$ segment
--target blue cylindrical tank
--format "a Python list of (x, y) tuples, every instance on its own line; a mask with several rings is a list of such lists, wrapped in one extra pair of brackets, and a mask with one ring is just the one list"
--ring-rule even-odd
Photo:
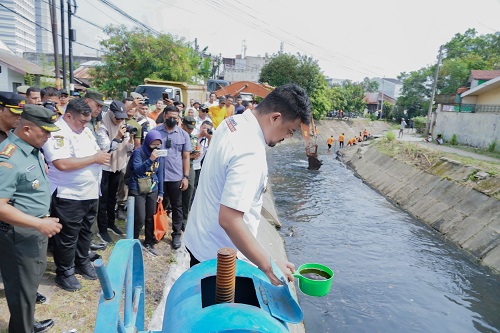
[(271, 301), (260, 286), (255, 286), (257, 280), (269, 281), (266, 275), (259, 269), (241, 260), (237, 260), (236, 269), (236, 282), (235, 303), (229, 303), (215, 304), (215, 292), (216, 258), (199, 264), (186, 271), (174, 284), (167, 298), (162, 329), (167, 333), (185, 332), (229, 332), (233, 333), (240, 332), (289, 332), (287, 323), (270, 315), (267, 304)]

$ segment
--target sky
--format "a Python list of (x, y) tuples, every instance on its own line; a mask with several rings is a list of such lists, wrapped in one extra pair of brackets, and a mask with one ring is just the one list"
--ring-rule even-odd
[[(463, 33), (469, 28), (475, 28), (479, 34), (488, 34), (500, 31), (500, 0), (348, 0), (344, 1), (330, 0), (175, 0), (106, 0), (154, 30), (175, 35), (194, 43), (195, 37), (201, 48), (208, 47), (207, 52), (233, 58), (238, 54), (243, 54), (243, 45), (246, 44), (246, 56), (263, 56), (277, 53), (283, 41), (284, 52), (305, 54), (317, 60), (324, 74), (329, 77), (359, 81), (366, 77), (378, 77), (395, 78), (402, 72), (412, 71), (436, 62), (439, 47), (450, 40), (456, 33)], [(100, 26), (111, 24), (124, 24), (130, 28), (137, 25), (110, 8), (100, 0), (76, 0), (78, 7), (76, 15)], [(106, 37), (102, 30), (78, 18), (73, 18), (73, 24), (78, 42), (99, 49), (98, 41)], [(97, 51), (80, 45), (74, 45), (74, 54), (96, 55)]]

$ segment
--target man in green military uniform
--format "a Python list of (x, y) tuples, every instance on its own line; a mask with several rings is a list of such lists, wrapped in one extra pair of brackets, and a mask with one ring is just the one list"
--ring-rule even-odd
[(50, 202), (50, 189), (44, 163), (39, 150), (50, 136), (50, 132), (60, 130), (54, 124), (56, 117), (53, 112), (41, 106), (26, 104), (19, 124), (0, 145), (0, 219), (0, 270), (4, 283), (7, 302), (10, 314), (9, 333), (15, 333), (44, 332), (54, 324), (51, 319), (40, 322), (35, 322), (34, 315), (36, 292), (46, 267), (46, 261), (47, 239), (60, 231), (62, 227), (57, 218), (48, 217)]

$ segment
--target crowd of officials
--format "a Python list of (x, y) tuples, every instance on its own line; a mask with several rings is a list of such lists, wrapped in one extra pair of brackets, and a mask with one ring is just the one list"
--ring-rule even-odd
[(49, 242), (56, 267), (55, 283), (64, 290), (76, 291), (82, 288), (75, 274), (94, 281), (97, 276), (91, 261), (99, 257), (95, 252), (113, 241), (109, 232), (122, 236), (124, 232), (114, 223), (118, 219), (125, 219), (125, 204), (128, 196), (135, 196), (134, 223), (134, 238), (138, 238), (144, 226), (144, 250), (156, 256), (153, 217), (158, 203), (162, 202), (171, 211), (172, 225), (172, 246), (175, 250), (181, 246), (181, 236), (186, 227), (189, 213), (198, 184), (203, 163), (215, 130), (227, 118), (254, 109), (255, 104), (244, 101), (238, 96), (235, 104), (231, 96), (218, 98), (213, 93), (204, 104), (191, 99), (187, 108), (181, 101), (159, 100), (150, 105), (147, 97), (134, 92), (122, 101), (115, 100), (106, 106), (104, 95), (96, 91), (87, 90), (86, 94), (70, 96), (65, 89), (28, 87), (19, 87), (17, 93), (0, 92), (0, 228), (0, 269), (10, 313), (9, 332), (44, 332), (54, 325), (53, 320), (34, 321), (35, 302), (44, 302), (44, 296), (36, 292), (46, 266), (47, 247)]

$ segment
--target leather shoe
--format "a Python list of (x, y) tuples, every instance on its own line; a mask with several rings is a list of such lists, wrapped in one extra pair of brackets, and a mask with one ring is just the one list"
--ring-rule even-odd
[(115, 225), (110, 225), (106, 228), (109, 230), (115, 234), (115, 235), (122, 236), (124, 235), (123, 231), (122, 231)]
[(174, 249), (177, 249), (181, 247), (181, 236), (179, 235), (175, 235), (173, 236), (173, 240), (172, 244)]
[(107, 244), (103, 243), (98, 244), (92, 243), (91, 242), (90, 248), (92, 251), (105, 250), (107, 246)]
[(45, 332), (54, 326), (54, 321), (51, 319), (48, 319), (44, 320), (35, 322), (34, 327), (34, 332), (36, 333), (40, 333)]
[(74, 274), (69, 276), (65, 276), (59, 275), (55, 277), (55, 283), (61, 288), (67, 291), (73, 292), (81, 289), (82, 287), (78, 280), (76, 278)]
[(38, 304), (42, 304), (46, 301), (46, 297), (43, 295), (37, 292), (36, 295), (36, 303)]
[(100, 255), (94, 252), (90, 251), (89, 252), (89, 258), (92, 262), (96, 260), (101, 258), (101, 255)]
[(95, 268), (90, 264), (89, 264), (85, 266), (75, 266), (75, 273), (78, 274), (82, 275), (85, 279), (90, 280), (96, 280), (98, 277), (96, 273)]
[(107, 231), (103, 231), (105, 232), (98, 232), (98, 236), (102, 241), (106, 243), (110, 243), (112, 242), (112, 238), (111, 237)]

